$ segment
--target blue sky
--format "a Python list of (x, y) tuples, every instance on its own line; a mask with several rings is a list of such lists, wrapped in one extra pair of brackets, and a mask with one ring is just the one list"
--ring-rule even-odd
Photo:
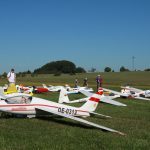
[(141, 69), (150, 68), (150, 1), (148, 0), (0, 0), (0, 75), (5, 71), (8, 72), (11, 68), (15, 68), (16, 72), (30, 70), (32, 71), (51, 61), (62, 60), (69, 60), (73, 62), (78, 66), (83, 67), (88, 70), (92, 67), (97, 68), (98, 71), (103, 71), (107, 65), (117, 72), (122, 65), (132, 70), (132, 56), (135, 56), (135, 69)]

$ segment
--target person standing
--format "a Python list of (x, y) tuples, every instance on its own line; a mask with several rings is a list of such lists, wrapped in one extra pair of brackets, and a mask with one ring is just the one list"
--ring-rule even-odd
[(76, 77), (75, 81), (75, 85), (74, 88), (77, 88), (78, 86), (78, 79)]
[(101, 76), (100, 77), (100, 87), (102, 87), (103, 80)]
[(102, 87), (102, 78), (99, 74), (96, 78), (97, 90), (98, 92), (99, 87)]
[(7, 78), (9, 83), (9, 87), (12, 83), (13, 84), (15, 85), (16, 79), (16, 75), (14, 69), (10, 69), (12, 70), (7, 74)]
[(84, 87), (88, 87), (88, 79), (87, 78), (88, 77), (84, 78), (83, 85)]

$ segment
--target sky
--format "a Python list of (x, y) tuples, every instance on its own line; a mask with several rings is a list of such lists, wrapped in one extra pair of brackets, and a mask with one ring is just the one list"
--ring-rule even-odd
[(134, 69), (143, 70), (150, 67), (150, 0), (0, 0), (0, 74), (7, 72), (12, 68), (17, 72), (30, 70), (33, 71), (38, 68), (51, 61), (64, 60), (72, 61), (77, 66), (83, 67), (87, 70), (91, 69), (92, 67), (97, 69), (97, 71), (103, 71), (105, 67), (110, 67), (117, 72), (122, 65), (131, 70), (133, 69), (132, 57), (134, 56)]

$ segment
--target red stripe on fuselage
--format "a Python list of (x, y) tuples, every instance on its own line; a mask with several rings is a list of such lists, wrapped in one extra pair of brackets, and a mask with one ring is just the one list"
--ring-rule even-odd
[[(0, 107), (11, 107), (15, 106), (13, 107), (21, 106), (19, 107), (24, 106), (22, 107), (27, 106), (43, 106), (47, 107), (60, 108), (56, 106), (47, 105), (41, 104), (16, 104), (18, 105), (14, 104), (8, 104), (6, 105), (0, 105)], [(77, 111), (88, 112), (88, 111), (81, 110), (77, 110)]]
[(92, 97), (91, 96), (89, 100), (91, 101), (98, 102), (99, 102), (100, 99), (98, 98)]
[(59, 108), (56, 106), (47, 105), (41, 104), (16, 104), (18, 105), (14, 104), (9, 104), (5, 105), (0, 105), (0, 107), (10, 107), (23, 106), (43, 106), (48, 107)]
[[(39, 104), (16, 104), (18, 105), (14, 104), (9, 104), (5, 105), (0, 105), (0, 109), (2, 107), (23, 107), (28, 106), (26, 107), (32, 106), (36, 106), (34, 107), (39, 106), (49, 107), (56, 108), (60, 108), (58, 107), (49, 105)], [(80, 110), (76, 109), (78, 110), (76, 111), (83, 112), (89, 113), (89, 112), (84, 110)], [(23, 111), (22, 109), (18, 110), (20, 109), (14, 111)], [(25, 111), (31, 111), (33, 110), (23, 110)], [(13, 110), (12, 109), (12, 111), (13, 111)]]
[(17, 112), (22, 111), (20, 112), (25, 111), (36, 111), (33, 109), (25, 109), (27, 110), (23, 109), (14, 109), (10, 110), (13, 112), (14, 111), (16, 112), (19, 111)]

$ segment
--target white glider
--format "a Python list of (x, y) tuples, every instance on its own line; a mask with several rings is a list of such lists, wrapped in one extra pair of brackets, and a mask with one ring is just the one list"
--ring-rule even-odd
[(140, 97), (150, 98), (150, 90), (143, 90), (135, 88), (128, 86), (123, 87), (125, 86), (121, 86), (122, 90), (122, 92), (124, 92), (125, 94), (125, 92), (129, 93), (134, 94)]
[[(83, 98), (75, 100), (70, 101), (69, 98), (67, 94), (67, 92), (61, 93), (59, 97), (59, 103), (71, 103), (84, 102), (88, 100), (89, 98), (90, 97), (94, 94), (89, 92), (88, 92), (84, 90), (80, 90), (80, 92), (86, 96), (88, 97), (84, 98)], [(127, 106), (127, 105), (114, 100), (113, 99), (118, 97), (118, 95), (110, 96), (106, 96), (102, 95), (100, 101), (101, 102), (102, 102), (118, 106)]]
[(46, 84), (42, 84), (44, 88), (47, 88), (49, 90), (47, 91), (54, 92), (58, 92), (62, 89), (60, 88), (63, 88), (63, 86), (55, 86), (49, 85), (51, 86), (46, 86)]
[[(94, 112), (96, 108), (101, 97), (101, 92), (99, 91), (91, 96), (87, 101), (87, 102), (80, 107), (75, 107), (62, 104), (61, 104), (47, 100), (35, 97), (27, 96), (20, 96), (20, 101), (14, 101), (14, 98), (16, 97), (6, 97), (2, 94), (0, 94), (2, 98), (1, 97), (0, 104), (0, 111), (2, 112), (6, 112), (14, 114), (20, 114), (27, 115), (29, 118), (41, 115), (45, 115), (52, 114), (60, 116), (74, 120), (82, 123), (88, 125), (104, 130), (124, 135), (125, 134), (116, 130), (105, 127), (77, 117), (87, 117), (91, 115), (91, 114), (100, 115), (102, 114), (99, 114)], [(102, 115), (102, 116), (108, 117), (109, 116)], [(63, 89), (60, 91), (63, 92)]]
[(75, 94), (80, 92), (80, 90), (84, 90), (90, 92), (94, 91), (92, 90), (94, 89), (86, 87), (82, 87), (78, 86), (77, 88), (72, 88), (68, 85), (62, 86), (55, 86), (49, 85), (51, 86), (47, 86), (44, 84), (42, 84), (45, 89), (46, 87), (49, 91), (54, 92), (58, 92), (63, 88), (65, 88), (66, 89), (68, 94)]
[(150, 101), (150, 99), (142, 97), (140, 97), (140, 95), (129, 91), (129, 90), (126, 89), (124, 90), (125, 89), (121, 90), (121, 92), (116, 91), (104, 88), (103, 87), (104, 90), (114, 94), (115, 95), (117, 95), (123, 98), (132, 98), (137, 99)]

